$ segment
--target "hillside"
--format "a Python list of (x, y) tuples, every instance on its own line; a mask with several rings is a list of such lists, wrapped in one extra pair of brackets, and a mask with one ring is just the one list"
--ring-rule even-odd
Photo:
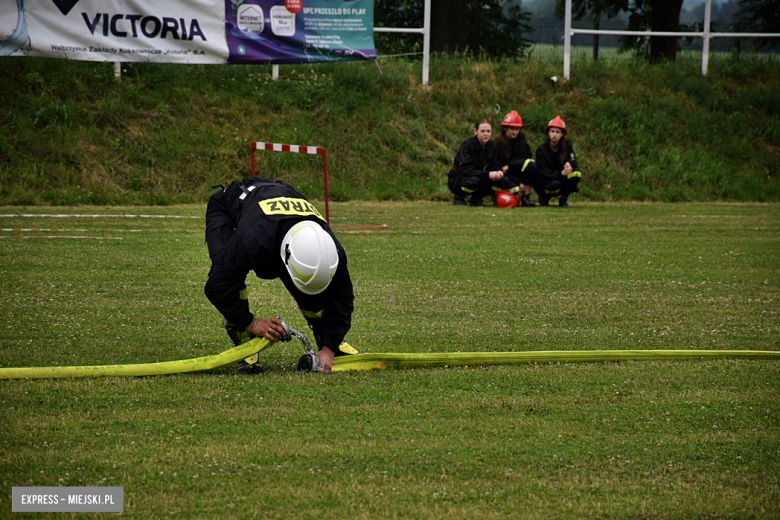
[[(213, 186), (250, 174), (250, 142), (263, 141), (327, 147), (330, 197), (335, 200), (450, 200), (444, 178), (460, 143), (471, 135), (474, 121), (486, 117), (497, 123), (508, 110), (517, 109), (524, 121), (526, 135), (534, 150), (542, 141), (544, 124), (558, 113), (565, 119), (585, 173), (581, 197), (598, 200), (779, 200), (780, 147), (780, 66), (767, 61), (734, 58), (711, 62), (709, 76), (701, 77), (698, 64), (593, 63), (574, 65), (571, 82), (552, 84), (549, 77), (562, 75), (560, 63), (479, 60), (470, 56), (433, 57), (429, 89), (420, 84), (420, 62), (381, 60), (377, 63), (282, 66), (280, 80), (271, 81), (271, 66), (187, 66), (163, 64), (123, 64), (122, 79), (113, 77), (113, 64), (44, 59), (0, 58), (0, 204), (160, 204), (205, 201)], [(320, 157), (259, 152), (257, 169), (263, 175), (288, 180), (309, 197), (322, 197), (322, 169)]]

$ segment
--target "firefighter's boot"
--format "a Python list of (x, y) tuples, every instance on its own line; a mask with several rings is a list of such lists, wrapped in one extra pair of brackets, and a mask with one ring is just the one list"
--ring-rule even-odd
[[(239, 329), (235, 324), (229, 323), (225, 323), (225, 328), (228, 335), (235, 346), (239, 346), (248, 342), (257, 337), (256, 335), (243, 329)], [(263, 369), (259, 362), (259, 352), (238, 363), (238, 370), (245, 373), (255, 374), (256, 373), (262, 373)]]
[(537, 206), (535, 202), (531, 201), (530, 196), (529, 194), (524, 194), (521, 199), (521, 206), (524, 207), (533, 207)]

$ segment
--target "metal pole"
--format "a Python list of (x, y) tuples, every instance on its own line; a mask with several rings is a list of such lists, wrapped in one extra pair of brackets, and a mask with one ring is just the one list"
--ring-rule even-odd
[(121, 62), (114, 62), (114, 73), (116, 78), (121, 78)]
[(424, 7), (424, 11), (423, 56), (422, 84), (426, 87), (429, 83), (429, 72), (430, 50), (430, 28), (431, 6), (431, 0), (425, 0)]
[[(598, 59), (599, 47), (599, 35), (594, 33), (593, 38), (593, 59), (596, 60)], [(596, 21), (594, 29), (599, 31), (599, 22), (597, 22)]]
[(279, 66), (278, 64), (274, 64), (273, 66), (272, 64), (272, 79), (274, 80), (278, 80), (279, 74)]
[(563, 72), (564, 80), (567, 81), (570, 79), (570, 65), (571, 43), (571, 27), (572, 5), (572, 0), (565, 0), (565, 25), (564, 48), (564, 65)]
[(704, 24), (702, 38), (703, 38), (702, 49), (702, 74), (703, 76), (707, 74), (709, 54), (710, 32), (711, 10), (711, 0), (705, 0)]
[[(621, 36), (664, 36), (680, 38), (681, 37), (702, 37), (702, 32), (675, 32), (653, 31), (627, 31), (607, 30), (579, 29), (571, 28), (572, 35), (583, 34), (595, 34)], [(744, 37), (746, 33), (711, 33), (711, 38), (730, 35), (734, 37)], [(762, 34), (754, 37), (765, 37), (780, 36), (780, 34)]]
[(251, 160), (252, 172), (252, 177), (256, 177), (255, 153), (256, 149), (256, 144), (254, 141), (252, 144)]
[(329, 200), (328, 191), (327, 168), (327, 157), (326, 159), (327, 152), (325, 148), (322, 148), (323, 167), (324, 177), (324, 190), (325, 202), (326, 222), (330, 225), (329, 218)]

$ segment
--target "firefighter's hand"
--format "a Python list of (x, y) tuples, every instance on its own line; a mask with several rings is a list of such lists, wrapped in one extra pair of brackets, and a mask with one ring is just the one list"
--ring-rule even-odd
[(495, 171), (489, 172), (489, 177), (491, 181), (495, 182), (503, 178), (504, 174), (503, 172), (499, 170), (500, 171)]
[(252, 322), (246, 328), (247, 331), (252, 333), (257, 336), (265, 338), (271, 341), (275, 341), (285, 336), (285, 332), (282, 324), (280, 320), (276, 318), (271, 318), (261, 319), (253, 318)]
[(508, 169), (508, 165), (504, 165), (506, 166), (503, 166), (501, 170), (503, 174), (507, 174), (506, 173)]
[(334, 351), (327, 347), (323, 347), (316, 355), (319, 360), (318, 367), (318, 372), (323, 373), (330, 373), (332, 369), (334, 355)]
[(565, 163), (562, 174), (565, 176), (567, 176), (571, 174), (573, 170), (573, 169), (570, 163), (568, 162), (566, 163)]

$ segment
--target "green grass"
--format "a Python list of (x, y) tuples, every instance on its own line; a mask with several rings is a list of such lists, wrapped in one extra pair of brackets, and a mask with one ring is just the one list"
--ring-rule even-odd
[[(460, 144), (473, 133), (473, 122), (486, 117), (497, 125), (504, 114), (515, 108), (522, 116), (528, 141), (534, 150), (544, 141), (544, 125), (558, 113), (565, 119), (584, 174), (582, 195), (591, 200), (692, 201), (780, 201), (780, 147), (780, 63), (750, 56), (713, 59), (706, 78), (695, 59), (653, 66), (641, 61), (580, 60), (573, 63), (570, 81), (551, 86), (550, 77), (563, 75), (561, 60), (488, 60), (466, 55), (434, 56), (430, 64), (430, 89), (421, 85), (421, 62), (400, 60), (359, 63), (282, 66), (278, 82), (271, 79), (271, 66), (214, 66), (123, 63), (122, 80), (115, 80), (113, 64), (34, 58), (0, 58), (0, 204), (26, 205), (133, 204), (160, 205), (205, 202), (212, 186), (250, 175), (250, 142), (258, 141), (319, 146), (328, 149), (328, 175), (331, 200), (448, 200), (445, 179)], [(263, 152), (257, 154), (257, 170), (262, 175), (287, 178), (308, 197), (323, 197), (321, 157)]]
[[(262, 354), (266, 374), (246, 377), (229, 367), (208, 373), (163, 377), (0, 381), (0, 517), (10, 517), (12, 486), (124, 486), (126, 518), (363, 518), (780, 518), (780, 362), (743, 360), (550, 364), (370, 371), (322, 376), (293, 373), (300, 349), (291, 343), (272, 346)], [(439, 203), (338, 203), (330, 206), (333, 227), (388, 224), (388, 230), (336, 231), (348, 253), (357, 308), (347, 340), (364, 352), (422, 352), (629, 349), (780, 349), (779, 299), (780, 207), (774, 204), (592, 204), (574, 196), (572, 210), (461, 208)], [(217, 353), (231, 346), (202, 290), (209, 266), (203, 238), (203, 219), (108, 219), (0, 218), (2, 228), (80, 228), (89, 232), (2, 232), (6, 235), (66, 234), (124, 238), (120, 240), (0, 240), (0, 367), (86, 365), (164, 361)], [(280, 315), (300, 331), (305, 323), (279, 281), (251, 280), (249, 284), (251, 306), (265, 316)], [(169, 207), (6, 208), (5, 212), (204, 215), (203, 204)], [(38, 518), (42, 515), (16, 513), (13, 518)]]

